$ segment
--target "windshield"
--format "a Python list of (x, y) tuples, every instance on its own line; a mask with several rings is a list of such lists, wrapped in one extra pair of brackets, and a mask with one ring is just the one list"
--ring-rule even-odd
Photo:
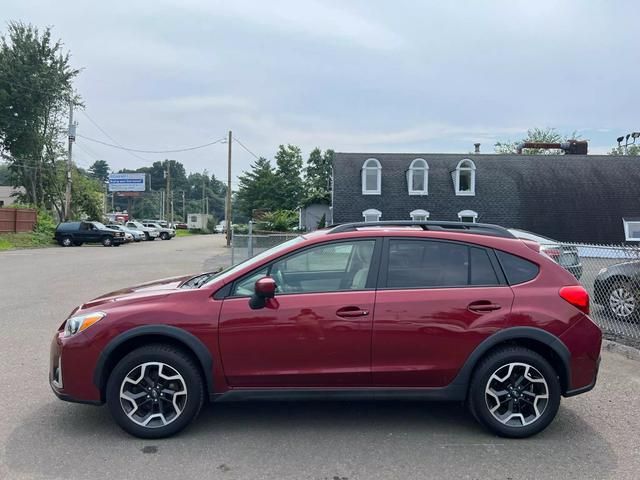
[(95, 221), (93, 222), (92, 222), (94, 226), (98, 228), (99, 229), (106, 229), (107, 227), (103, 224), (100, 222)]
[(268, 257), (279, 252), (283, 251), (292, 245), (302, 242), (305, 238), (302, 236), (298, 236), (262, 252), (257, 255), (220, 272), (207, 274), (208, 276), (199, 281), (197, 288), (204, 286), (216, 280), (224, 279), (234, 274), (244, 268), (253, 264), (256, 264)]

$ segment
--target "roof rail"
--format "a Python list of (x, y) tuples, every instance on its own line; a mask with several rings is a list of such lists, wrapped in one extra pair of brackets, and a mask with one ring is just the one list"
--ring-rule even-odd
[(508, 238), (516, 238), (509, 230), (501, 226), (490, 224), (447, 221), (421, 221), (402, 220), (398, 221), (357, 222), (340, 224), (330, 226), (329, 234), (355, 231), (360, 228), (379, 227), (420, 227), (426, 231), (455, 231), (461, 233), (467, 233), (481, 235), (494, 236)]

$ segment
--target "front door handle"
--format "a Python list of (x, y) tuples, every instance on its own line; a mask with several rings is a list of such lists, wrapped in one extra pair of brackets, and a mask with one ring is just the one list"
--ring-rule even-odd
[(369, 314), (369, 311), (356, 306), (350, 306), (341, 308), (336, 311), (336, 315), (343, 318), (353, 318), (357, 317), (366, 316)]
[(473, 302), (468, 305), (468, 310), (477, 313), (485, 313), (498, 310), (502, 307), (498, 304), (495, 304), (488, 301), (479, 301), (477, 302)]

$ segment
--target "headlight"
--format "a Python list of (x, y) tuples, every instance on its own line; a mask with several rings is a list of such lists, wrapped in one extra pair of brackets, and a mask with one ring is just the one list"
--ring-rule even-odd
[(84, 330), (100, 320), (106, 316), (106, 313), (102, 312), (95, 312), (87, 314), (76, 316), (69, 318), (66, 322), (64, 332), (64, 336), (67, 337), (72, 336), (79, 332)]

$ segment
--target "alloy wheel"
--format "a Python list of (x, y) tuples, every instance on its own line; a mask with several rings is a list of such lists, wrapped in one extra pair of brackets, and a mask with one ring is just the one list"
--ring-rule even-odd
[(635, 296), (632, 291), (625, 286), (617, 286), (610, 292), (609, 301), (609, 306), (611, 310), (617, 317), (626, 318), (632, 315), (636, 308), (636, 301)]
[(543, 414), (549, 402), (549, 388), (543, 375), (534, 367), (526, 363), (514, 362), (500, 366), (490, 377), (485, 388), (485, 402), (490, 413), (499, 422), (510, 427), (524, 427), (537, 421)]
[(64, 237), (62, 240), (62, 245), (66, 247), (68, 247), (72, 245), (72, 241), (71, 238), (67, 237)]
[(121, 384), (120, 391), (120, 405), (129, 419), (140, 426), (147, 428), (154, 428), (163, 427), (172, 423), (182, 414), (187, 402), (187, 387), (183, 376), (171, 366), (161, 362), (146, 362), (135, 367), (126, 375)]

